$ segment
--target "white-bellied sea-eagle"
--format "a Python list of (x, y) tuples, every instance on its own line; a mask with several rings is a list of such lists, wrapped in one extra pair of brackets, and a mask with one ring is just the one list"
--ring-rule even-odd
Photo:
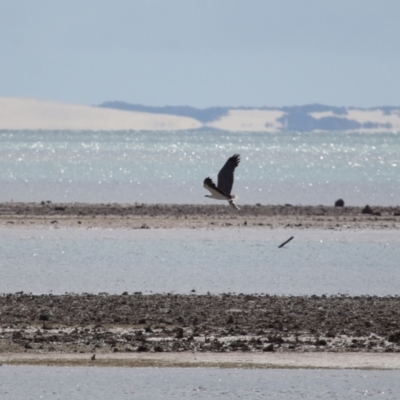
[(239, 165), (240, 159), (240, 154), (235, 154), (229, 158), (218, 174), (218, 181), (217, 186), (210, 177), (206, 178), (203, 183), (203, 187), (207, 189), (212, 195), (205, 195), (205, 197), (220, 200), (227, 200), (231, 206), (239, 210), (241, 209), (233, 202), (239, 197), (231, 193), (234, 180), (234, 174), (235, 168)]

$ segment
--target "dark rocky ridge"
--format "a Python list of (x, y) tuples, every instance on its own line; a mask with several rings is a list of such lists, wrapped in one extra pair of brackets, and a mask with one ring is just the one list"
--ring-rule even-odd
[(0, 295), (0, 352), (39, 352), (58, 351), (62, 352), (199, 351), (223, 351), (329, 351), (400, 352), (400, 297), (349, 296), (282, 296), (230, 294), (214, 295), (187, 295), (163, 294), (143, 295), (139, 293), (118, 295), (98, 294), (33, 295), (18, 293)]
[[(358, 216), (362, 214), (363, 207), (348, 206), (344, 207), (324, 206), (274, 205), (240, 205), (240, 211), (233, 210), (227, 205), (166, 204), (143, 204), (139, 203), (129, 204), (110, 203), (106, 204), (72, 203), (53, 203), (44, 201), (40, 203), (0, 203), (0, 216), (4, 215), (13, 216), (22, 216), (26, 215), (35, 216), (50, 216), (54, 215), (71, 216), (146, 216), (159, 217), (210, 216), (218, 217), (221, 216), (274, 216), (278, 215), (285, 216)], [(400, 216), (400, 206), (394, 207), (372, 206), (373, 211), (372, 214), (379, 215)]]

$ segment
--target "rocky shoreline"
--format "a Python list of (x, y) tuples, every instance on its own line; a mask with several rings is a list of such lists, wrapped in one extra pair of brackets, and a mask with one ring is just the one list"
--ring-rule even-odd
[(400, 207), (384, 207), (380, 206), (368, 207), (298, 206), (288, 204), (284, 205), (240, 205), (240, 210), (234, 210), (226, 205), (153, 204), (101, 204), (75, 203), (55, 204), (48, 201), (44, 201), (40, 203), (0, 203), (0, 227), (14, 228), (19, 227), (51, 227), (136, 229), (159, 228), (210, 228), (219, 227), (223, 228), (236, 227), (244, 228), (251, 227), (272, 229), (277, 228), (308, 229), (400, 229)]
[(0, 295), (0, 353), (63, 354), (155, 353), (186, 352), (208, 353), (253, 352), (302, 353), (307, 352), (327, 352), (400, 353), (400, 297), (356, 296), (282, 296), (231, 294), (211, 295), (143, 294), (139, 293), (114, 295), (104, 293), (96, 294), (35, 295), (22, 293)]

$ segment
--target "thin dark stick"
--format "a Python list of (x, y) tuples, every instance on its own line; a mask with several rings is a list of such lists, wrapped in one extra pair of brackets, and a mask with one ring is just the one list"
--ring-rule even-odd
[(278, 248), (281, 248), (282, 247), (294, 238), (293, 236), (291, 237), (279, 246)]

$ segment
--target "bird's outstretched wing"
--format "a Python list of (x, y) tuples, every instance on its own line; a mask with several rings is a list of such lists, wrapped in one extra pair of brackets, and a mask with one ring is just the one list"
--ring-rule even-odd
[(218, 182), (217, 187), (223, 192), (227, 195), (231, 194), (234, 178), (234, 174), (235, 168), (239, 165), (240, 159), (240, 154), (235, 154), (229, 158), (218, 174)]
[(207, 177), (203, 182), (203, 187), (210, 191), (211, 195), (215, 195), (219, 194), (226, 197), (229, 197), (217, 187), (211, 178)]

